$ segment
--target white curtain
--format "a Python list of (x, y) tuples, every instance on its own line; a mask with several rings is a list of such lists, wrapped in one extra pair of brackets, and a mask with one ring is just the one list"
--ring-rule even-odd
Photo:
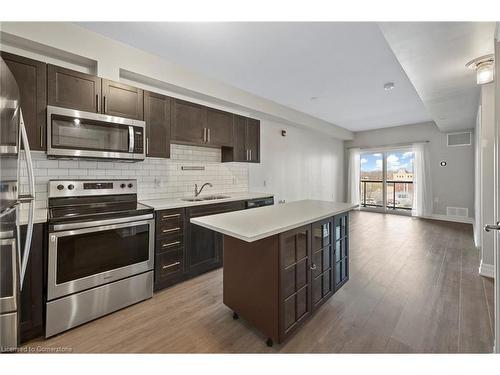
[(360, 205), (360, 148), (350, 148), (349, 151), (348, 177), (348, 192), (347, 196), (348, 202), (353, 204)]
[(429, 154), (428, 143), (414, 143), (412, 147), (414, 154), (414, 191), (412, 215), (421, 217), (432, 216), (433, 199), (431, 176), (431, 166)]

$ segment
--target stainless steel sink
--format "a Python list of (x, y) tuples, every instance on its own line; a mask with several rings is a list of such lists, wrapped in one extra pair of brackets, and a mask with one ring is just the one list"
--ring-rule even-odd
[(184, 201), (193, 202), (206, 201), (213, 200), (230, 198), (230, 196), (224, 195), (206, 195), (208, 196), (199, 197), (185, 198), (181, 199)]

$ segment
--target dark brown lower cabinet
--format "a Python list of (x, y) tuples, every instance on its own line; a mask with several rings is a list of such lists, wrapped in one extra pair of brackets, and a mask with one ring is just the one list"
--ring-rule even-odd
[[(224, 237), (223, 302), (234, 311), (234, 318), (243, 318), (266, 336), (268, 345), (282, 342), (299, 329), (310, 316), (348, 280), (348, 212), (332, 217), (253, 242), (247, 242), (228, 236)], [(336, 244), (340, 245), (340, 254), (336, 253), (337, 249)], [(336, 266), (340, 268), (339, 274)]]
[(158, 291), (188, 279), (222, 266), (222, 252), (223, 246), (221, 234), (190, 223), (190, 218), (245, 209), (245, 201), (230, 202), (205, 205), (176, 209), (156, 211), (155, 274), (154, 290)]
[[(22, 291), (20, 297), (20, 339), (22, 343), (43, 335), (44, 331), (43, 327), (44, 321), (43, 315), (44, 307), (43, 298), (44, 300), (44, 272), (45, 224), (35, 224), (34, 229), (29, 259)], [(27, 225), (21, 227), (21, 244), (25, 243)]]
[(190, 207), (186, 209), (187, 246), (186, 273), (191, 277), (195, 276), (213, 269), (221, 267), (223, 262), (222, 255), (223, 246), (222, 237), (220, 233), (190, 223), (189, 220), (195, 217), (205, 216), (234, 211), (245, 209), (244, 201), (233, 202), (207, 205)]
[(185, 209), (173, 209), (171, 210), (162, 210), (156, 212), (156, 223), (155, 230), (156, 234), (155, 251), (154, 289), (157, 291), (182, 281), (185, 277), (185, 252), (184, 229)]

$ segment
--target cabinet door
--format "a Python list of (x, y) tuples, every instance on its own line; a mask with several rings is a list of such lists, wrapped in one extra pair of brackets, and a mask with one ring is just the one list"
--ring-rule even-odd
[(143, 90), (135, 87), (107, 80), (102, 80), (102, 113), (114, 116), (130, 118), (139, 120), (143, 120)]
[(147, 156), (166, 158), (170, 157), (171, 111), (171, 98), (159, 94), (148, 92), (144, 92), (144, 117), (146, 124), (146, 150)]
[(244, 201), (236, 202), (206, 205), (204, 206), (192, 207), (187, 209), (187, 239), (186, 243), (187, 265), (187, 271), (190, 276), (194, 276), (222, 266), (222, 234), (190, 223), (190, 219), (194, 217), (205, 216), (244, 209)]
[(239, 116), (235, 116), (234, 121), (234, 128), (233, 145), (234, 161), (241, 162), (247, 161), (246, 135), (247, 121), (246, 117)]
[(280, 234), (280, 317), (280, 340), (282, 340), (299, 326), (311, 313), (311, 274), (310, 270), (311, 264), (311, 225), (306, 226), (295, 229)]
[(46, 136), (46, 94), (47, 90), (46, 73), (46, 64), (42, 62), (30, 59), (1, 51), (1, 55), (12, 73), (18, 85), (20, 92), (22, 112), (31, 150), (46, 150), (46, 144), (45, 140)]
[(311, 264), (312, 272), (311, 292), (312, 300), (312, 309), (315, 310), (332, 295), (334, 290), (333, 279), (333, 218), (329, 218), (312, 224), (312, 244), (311, 248), (312, 254), (312, 260)]
[(182, 143), (201, 145), (205, 145), (205, 138), (207, 118), (206, 113), (207, 115), (206, 107), (197, 104), (175, 99), (173, 103), (172, 132), (172, 140)]
[(246, 143), (246, 147), (249, 154), (248, 161), (258, 163), (260, 162), (260, 121), (253, 119), (247, 118), (246, 138), (245, 136)]
[(230, 113), (214, 109), (208, 108), (207, 111), (207, 144), (215, 146), (227, 146), (229, 147), (233, 145), (233, 115)]
[[(43, 297), (43, 287), (44, 283), (43, 270), (43, 250), (45, 235), (44, 237), (45, 224), (35, 224), (33, 234), (30, 255), (29, 259), (22, 291), (20, 295), (20, 334), (21, 342), (25, 342), (43, 335), (43, 312), (44, 308)], [(25, 243), (27, 225), (21, 227), (21, 244)]]
[(100, 112), (99, 106), (101, 95), (101, 79), (95, 76), (52, 65), (49, 64), (47, 69), (48, 89), (48, 103), (49, 105), (62, 107), (91, 112)]
[(349, 278), (349, 217), (348, 212), (334, 217), (334, 234), (335, 238), (334, 249), (334, 262), (335, 266), (334, 273), (334, 286), (337, 291)]

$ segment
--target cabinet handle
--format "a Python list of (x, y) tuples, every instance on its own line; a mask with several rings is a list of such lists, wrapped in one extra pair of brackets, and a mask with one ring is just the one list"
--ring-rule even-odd
[(180, 217), (180, 214), (178, 213), (176, 214), (162, 215), (162, 219), (172, 218), (176, 217)]
[(99, 96), (100, 95), (96, 94), (96, 111), (98, 114), (99, 110)]
[(164, 265), (163, 264), (162, 269), (166, 269), (176, 266), (180, 264), (180, 262), (177, 262), (173, 263), (169, 265)]
[(168, 233), (176, 231), (179, 231), (180, 229), (180, 227), (175, 227), (177, 228), (167, 229), (162, 230), (162, 233)]
[(40, 147), (44, 148), (43, 147), (43, 129), (41, 129), (40, 132)]
[(252, 151), (253, 150), (249, 149), (249, 161), (252, 161)]
[(146, 154), (149, 155), (149, 140), (150, 139), (146, 138)]
[(311, 270), (315, 270), (316, 268), (316, 266), (313, 262), (310, 267)]
[(103, 111), (101, 112), (106, 113), (106, 96), (103, 96)]
[(175, 241), (175, 242), (164, 244), (160, 247), (164, 248), (174, 246), (180, 244), (180, 241)]
[(207, 129), (207, 142), (210, 142), (211, 135), (210, 134), (210, 130), (212, 129), (208, 128)]

